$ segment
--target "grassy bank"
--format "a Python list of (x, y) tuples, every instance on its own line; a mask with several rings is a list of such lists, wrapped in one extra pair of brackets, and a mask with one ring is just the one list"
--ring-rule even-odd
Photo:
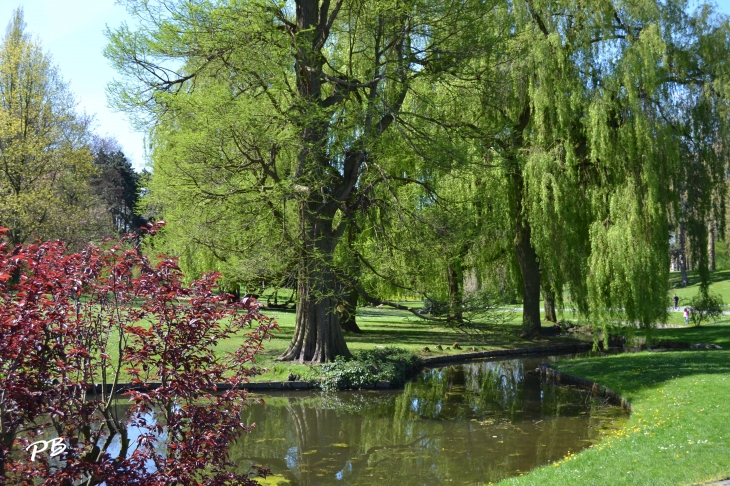
[(730, 430), (727, 426), (728, 419), (727, 408), (730, 401), (730, 325), (725, 322), (710, 327), (659, 330), (660, 339), (694, 343), (700, 342), (719, 344), (724, 350), (661, 352), (645, 352), (561, 362), (559, 370), (592, 379), (617, 391), (633, 404), (633, 412), (625, 428), (592, 447), (576, 455), (571, 455), (556, 463), (539, 468), (523, 476), (504, 481), (505, 485), (558, 485), (573, 484), (596, 485), (668, 485), (695, 484), (730, 477)]
[[(522, 316), (520, 312), (508, 313), (513, 317), (501, 325), (491, 327), (486, 333), (471, 336), (419, 318), (405, 311), (386, 308), (360, 307), (358, 311), (357, 321), (364, 334), (345, 334), (349, 349), (353, 352), (387, 346), (392, 346), (412, 351), (424, 357), (459, 353), (451, 347), (456, 341), (464, 348), (475, 347), (480, 350), (544, 345), (548, 340), (540, 342), (520, 339)], [(286, 379), (291, 372), (306, 378), (314, 375), (308, 366), (281, 363), (274, 360), (288, 347), (293, 336), (294, 328), (294, 311), (280, 311), (264, 309), (263, 313), (275, 319), (281, 328), (274, 339), (268, 344), (257, 362), (271, 371), (267, 374), (256, 378), (256, 381)], [(685, 325), (681, 310), (699, 290), (699, 279), (696, 272), (688, 272), (689, 286), (682, 288), (676, 288), (681, 282), (681, 276), (677, 271), (670, 274), (671, 291), (667, 297), (667, 307), (671, 305), (671, 298), (675, 292), (680, 298), (680, 311), (668, 313), (665, 325)], [(711, 273), (711, 292), (718, 294), (730, 305), (730, 270), (719, 270)], [(559, 319), (582, 323), (580, 319), (570, 311), (558, 314)], [(234, 340), (220, 344), (225, 349), (232, 349), (241, 342)], [(549, 338), (550, 343), (572, 342), (570, 338)], [(423, 304), (417, 302), (406, 302), (408, 306), (418, 307)], [(659, 339), (673, 339), (663, 333)], [(505, 305), (510, 309), (519, 308), (519, 305)], [(722, 322), (729, 322), (727, 315)], [(440, 343), (442, 350), (435, 348)], [(581, 339), (591, 339), (581, 335)], [(544, 321), (543, 326), (551, 325)], [(422, 350), (429, 347), (428, 353)]]
[[(689, 285), (686, 287), (681, 287), (681, 274), (678, 272), (671, 272), (669, 281), (670, 285), (670, 298), (676, 293), (680, 300), (680, 306), (688, 303), (690, 299), (698, 293), (699, 287), (699, 277), (697, 272), (688, 272), (688, 281)], [(710, 272), (710, 291), (718, 294), (722, 296), (726, 304), (730, 304), (730, 270), (718, 270)]]
[[(345, 337), (349, 350), (354, 353), (360, 351), (387, 347), (395, 347), (414, 352), (423, 358), (454, 354), (471, 350), (472, 346), (480, 351), (576, 342), (573, 338), (561, 337), (538, 340), (527, 340), (520, 338), (522, 314), (517, 312), (510, 313), (511, 318), (503, 324), (492, 326), (483, 332), (467, 334), (447, 327), (442, 324), (425, 321), (405, 311), (383, 308), (364, 307), (358, 310), (357, 322), (363, 334), (346, 333)], [(255, 381), (285, 380), (291, 372), (305, 379), (315, 376), (315, 371), (308, 366), (284, 363), (276, 361), (276, 357), (282, 354), (291, 341), (294, 333), (294, 311), (283, 312), (263, 309), (263, 313), (275, 319), (281, 329), (270, 342), (266, 343), (263, 353), (258, 356), (257, 364), (267, 368), (269, 372), (256, 378)], [(219, 349), (225, 350), (233, 348), (241, 343), (237, 340), (231, 340), (219, 344)], [(453, 343), (458, 343), (461, 349), (453, 349)]]

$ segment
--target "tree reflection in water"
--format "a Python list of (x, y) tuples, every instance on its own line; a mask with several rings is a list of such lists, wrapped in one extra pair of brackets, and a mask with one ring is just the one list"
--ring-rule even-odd
[(598, 440), (606, 430), (622, 427), (626, 416), (622, 410), (610, 407), (580, 391), (542, 383), (538, 375), (526, 372), (536, 368), (541, 359), (482, 361), (429, 370), (398, 392), (347, 392), (334, 395), (311, 393), (291, 393), (266, 397), (266, 405), (254, 405), (246, 411), (245, 422), (258, 424), (255, 431), (232, 444), (231, 456), (243, 470), (251, 464), (263, 465), (297, 485), (351, 484), (356, 485), (384, 484), (429, 485), (455, 481), (461, 484), (496, 481), (559, 459)]

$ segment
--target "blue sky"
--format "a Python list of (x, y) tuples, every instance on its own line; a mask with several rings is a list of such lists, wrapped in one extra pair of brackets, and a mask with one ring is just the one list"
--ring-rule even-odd
[(44, 51), (50, 53), (62, 76), (69, 84), (79, 103), (79, 110), (94, 115), (96, 132), (101, 135), (110, 135), (118, 140), (128, 158), (137, 170), (144, 168), (144, 134), (133, 131), (124, 113), (114, 112), (107, 107), (106, 86), (117, 74), (102, 53), (107, 42), (104, 34), (105, 26), (115, 28), (125, 21), (132, 22), (124, 7), (116, 4), (114, 0), (0, 0), (0, 31), (3, 35), (14, 10), (19, 6), (23, 7), (27, 31), (41, 41)]
[[(0, 0), (0, 27), (2, 34), (16, 6), (23, 7), (28, 31), (34, 34), (41, 42), (45, 51), (51, 54), (63, 77), (70, 83), (70, 87), (79, 102), (79, 109), (95, 116), (97, 134), (114, 136), (121, 144), (125, 153), (136, 169), (141, 170), (145, 165), (144, 135), (133, 130), (124, 114), (113, 111), (107, 107), (106, 86), (117, 75), (102, 54), (106, 41), (103, 33), (106, 26), (115, 28), (125, 21), (133, 23), (125, 9), (112, 0)], [(730, 14), (730, 0), (721, 0), (716, 2), (723, 13)]]

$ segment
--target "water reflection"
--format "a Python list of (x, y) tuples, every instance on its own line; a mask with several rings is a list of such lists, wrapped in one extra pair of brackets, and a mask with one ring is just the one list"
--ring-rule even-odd
[(499, 480), (559, 459), (598, 440), (606, 430), (621, 427), (625, 420), (624, 412), (576, 390), (543, 384), (538, 376), (531, 373), (544, 358), (503, 361), (482, 361), (425, 371), (418, 380), (410, 383), (400, 392), (349, 392), (326, 396), (315, 393), (290, 393), (266, 397), (266, 405), (254, 405), (246, 411), (245, 421), (258, 424), (254, 432), (241, 438), (231, 448), (232, 457), (243, 471), (254, 463), (267, 467), (294, 485), (373, 484), (432, 485), (445, 483), (482, 484)]

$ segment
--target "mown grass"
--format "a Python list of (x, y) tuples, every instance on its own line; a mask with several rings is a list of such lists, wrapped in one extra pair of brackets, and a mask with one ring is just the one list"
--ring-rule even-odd
[[(358, 325), (362, 330), (363, 334), (345, 333), (345, 339), (351, 352), (389, 346), (409, 350), (423, 357), (447, 355), (468, 351), (473, 347), (480, 351), (484, 350), (547, 345), (575, 342), (575, 340), (567, 337), (547, 338), (540, 340), (527, 340), (520, 337), (522, 313), (514, 312), (508, 313), (508, 319), (503, 324), (491, 326), (478, 333), (464, 333), (439, 323), (433, 323), (419, 318), (405, 311), (383, 308), (362, 307), (358, 310), (357, 319)], [(315, 378), (316, 370), (309, 366), (280, 362), (275, 359), (284, 352), (291, 341), (294, 333), (295, 316), (293, 311), (276, 311), (264, 309), (262, 312), (276, 320), (280, 328), (273, 339), (264, 345), (264, 351), (257, 358), (257, 364), (268, 369), (268, 372), (255, 378), (255, 381), (268, 381), (285, 380), (290, 373), (297, 374), (303, 379)], [(231, 350), (243, 342), (243, 337), (220, 343), (218, 349), (225, 351)], [(458, 343), (462, 350), (453, 349), (453, 343)], [(442, 350), (437, 350), (436, 345), (441, 345)], [(545, 327), (551, 323), (544, 323)]]
[[(387, 347), (394, 347), (410, 351), (424, 358), (469, 352), (473, 349), (478, 351), (559, 344), (576, 343), (576, 337), (566, 336), (527, 340), (520, 337), (522, 330), (522, 314), (518, 312), (505, 312), (506, 318), (502, 324), (488, 326), (476, 331), (464, 332), (446, 325), (421, 319), (406, 311), (384, 308), (363, 307), (358, 309), (357, 322), (363, 333), (345, 333), (345, 339), (351, 353)], [(317, 365), (302, 364), (278, 361), (278, 357), (287, 349), (294, 335), (296, 313), (292, 310), (276, 310), (263, 308), (260, 312), (278, 322), (279, 330), (273, 332), (271, 340), (263, 343), (263, 351), (256, 356), (255, 365), (267, 371), (252, 378), (252, 382), (267, 381), (286, 381), (291, 373), (305, 381), (316, 380), (320, 377)], [(247, 341), (246, 333), (242, 332), (235, 336), (218, 342), (215, 349), (216, 354), (221, 355), (235, 351)], [(108, 351), (113, 360), (117, 359), (116, 336), (111, 335), (108, 345)], [(120, 382), (127, 382), (131, 377), (123, 370)], [(553, 323), (543, 322), (543, 326), (550, 327)], [(454, 349), (455, 342), (459, 344), (460, 349)], [(140, 322), (144, 326), (150, 323)]]
[(589, 378), (616, 390), (632, 403), (633, 411), (626, 427), (581, 453), (567, 456), (557, 463), (539, 468), (523, 476), (503, 481), (507, 485), (670, 485), (693, 484), (730, 477), (730, 430), (727, 426), (728, 420), (727, 408), (730, 398), (730, 325), (726, 322), (714, 326), (680, 329), (664, 329), (657, 331), (660, 339), (691, 343), (702, 342), (721, 345), (724, 350), (660, 352), (645, 352), (566, 361), (559, 364), (559, 369), (564, 372)]
[[(479, 333), (464, 333), (439, 323), (430, 322), (419, 318), (408, 312), (389, 308), (360, 307), (356, 318), (363, 334), (347, 333), (345, 338), (351, 352), (390, 346), (412, 351), (423, 357), (429, 357), (452, 354), (467, 351), (474, 347), (478, 350), (536, 346), (574, 342), (574, 338), (566, 337), (551, 338), (535, 341), (520, 338), (522, 317), (520, 312), (506, 312), (507, 318), (503, 324), (491, 326)], [(256, 364), (269, 370), (252, 381), (273, 381), (286, 380), (292, 373), (304, 380), (313, 380), (318, 376), (317, 370), (311, 366), (277, 361), (276, 358), (282, 354), (290, 343), (294, 333), (295, 314), (293, 310), (276, 310), (263, 308), (262, 313), (273, 318), (281, 329), (274, 333), (273, 339), (265, 343), (263, 352), (256, 358)], [(730, 304), (730, 271), (717, 271), (712, 273), (711, 291), (719, 293)], [(690, 286), (681, 289), (673, 289), (668, 296), (668, 303), (675, 290), (682, 300), (680, 305), (697, 293), (698, 279), (695, 273), (689, 272)], [(221, 353), (233, 351), (244, 343), (246, 337), (242, 334), (218, 343), (217, 351)], [(682, 313), (668, 313), (667, 324), (684, 325)], [(580, 323), (579, 319), (570, 311), (559, 313), (558, 318)], [(679, 273), (673, 273), (671, 277), (672, 285), (679, 281)], [(405, 304), (418, 308), (423, 303), (410, 301)], [(460, 344), (461, 350), (452, 349), (455, 342)], [(284, 301), (287, 296), (283, 292), (279, 300)], [(514, 309), (520, 307), (510, 305), (504, 308)], [(440, 344), (443, 350), (435, 349)], [(544, 321), (543, 326), (552, 325)]]
[[(688, 281), (689, 285), (685, 287), (681, 287), (681, 276), (680, 272), (670, 272), (670, 289), (668, 305), (673, 305), (672, 298), (675, 293), (680, 298), (679, 303), (680, 307), (688, 305), (691, 298), (698, 294), (699, 288), (699, 277), (697, 272), (688, 272)], [(717, 270), (710, 273), (710, 291), (719, 294), (723, 299), (726, 304), (730, 304), (730, 270)]]

